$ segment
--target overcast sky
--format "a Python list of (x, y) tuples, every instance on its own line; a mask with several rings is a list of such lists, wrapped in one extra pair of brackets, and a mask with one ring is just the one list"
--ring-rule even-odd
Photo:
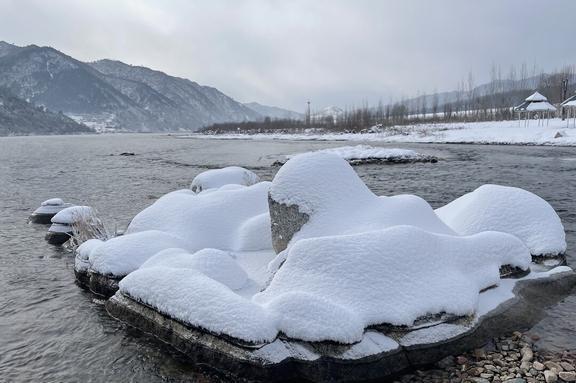
[(451, 90), (472, 70), (477, 82), (487, 80), (492, 62), (498, 63), (506, 73), (510, 65), (525, 62), (549, 70), (568, 64), (576, 64), (576, 0), (348, 0), (255, 0), (251, 1), (235, 0), (0, 0), (0, 39), (19, 45), (50, 45), (76, 58), (87, 61), (110, 57), (135, 65), (143, 65), (215, 87), (242, 102), (252, 101), (302, 110), (308, 98), (317, 109), (328, 105), (348, 106), (414, 94), (418, 91)]

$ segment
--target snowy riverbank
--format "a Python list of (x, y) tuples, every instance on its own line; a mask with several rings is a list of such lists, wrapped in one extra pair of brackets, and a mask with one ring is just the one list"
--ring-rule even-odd
[(281, 140), (366, 141), (389, 143), (454, 143), (487, 144), (542, 145), (571, 146), (576, 146), (576, 129), (571, 121), (569, 128), (567, 122), (559, 119), (552, 119), (547, 122), (542, 120), (539, 127), (539, 121), (531, 121), (527, 127), (523, 121), (500, 121), (457, 123), (422, 124), (390, 127), (374, 133), (322, 133), (280, 134), (231, 134), (211, 135), (195, 134), (184, 137), (228, 139)]

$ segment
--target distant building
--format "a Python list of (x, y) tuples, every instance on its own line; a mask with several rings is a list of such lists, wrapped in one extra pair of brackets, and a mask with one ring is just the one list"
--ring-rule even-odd
[(535, 118), (539, 122), (545, 118), (547, 120), (557, 111), (556, 107), (549, 103), (546, 97), (538, 92), (535, 92), (530, 96), (521, 104), (515, 107), (514, 110), (518, 115), (518, 120), (524, 120), (526, 125), (528, 125), (529, 120)]
[(572, 117), (574, 124), (575, 128), (576, 126), (576, 94), (575, 94), (571, 97), (570, 97), (563, 102), (562, 102), (561, 106), (565, 111), (566, 109), (567, 123), (568, 128), (570, 125), (570, 120)]

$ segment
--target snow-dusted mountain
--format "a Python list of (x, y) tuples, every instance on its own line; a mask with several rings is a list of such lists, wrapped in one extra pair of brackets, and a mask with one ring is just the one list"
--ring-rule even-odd
[(272, 106), (264, 105), (260, 104), (256, 102), (252, 102), (246, 103), (244, 105), (259, 114), (264, 117), (268, 117), (272, 119), (285, 119), (300, 120), (304, 118), (304, 114), (290, 110)]
[(61, 134), (84, 133), (92, 132), (89, 128), (76, 122), (62, 114), (51, 112), (42, 107), (31, 104), (15, 96), (5, 88), (0, 88), (0, 136), (13, 135), (52, 134)]
[(260, 115), (214, 88), (203, 86), (191, 81), (146, 68), (128, 65), (118, 61), (103, 60), (92, 63), (84, 63), (52, 48), (35, 46), (19, 47), (0, 41), (0, 87), (6, 87), (18, 97), (34, 104), (44, 106), (53, 111), (62, 111), (67, 115), (94, 128), (110, 128), (129, 131), (171, 131), (195, 129), (217, 122), (229, 122), (260, 119)]

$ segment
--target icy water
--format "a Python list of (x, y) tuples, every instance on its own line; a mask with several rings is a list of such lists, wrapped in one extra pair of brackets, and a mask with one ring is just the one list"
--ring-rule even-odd
[[(123, 228), (135, 214), (163, 194), (176, 189), (187, 187), (196, 174), (209, 168), (235, 164), (250, 168), (266, 180), (271, 180), (276, 170), (269, 165), (283, 154), (343, 145), (339, 143), (305, 142), (200, 140), (151, 135), (116, 135), (112, 136), (91, 136), (0, 138), (0, 382), (38, 381), (47, 382), (150, 382), (183, 381), (206, 382), (219, 379), (189, 364), (185, 358), (164, 345), (111, 319), (105, 312), (103, 304), (74, 284), (72, 255), (46, 244), (43, 239), (47, 227), (26, 224), (26, 218), (43, 200), (58, 196), (69, 202), (94, 206), (109, 225)], [(495, 183), (526, 188), (548, 200), (558, 211), (567, 230), (570, 261), (575, 264), (572, 254), (576, 244), (576, 216), (574, 200), (576, 189), (576, 148), (496, 146), (424, 145), (392, 145), (439, 156), (443, 159), (435, 164), (420, 164), (356, 167), (359, 174), (376, 194), (412, 193), (421, 196), (437, 207), (485, 183)], [(539, 346), (553, 350), (576, 349), (576, 296), (571, 296), (554, 308), (547, 317), (532, 330), (542, 337)], [(122, 152), (134, 152), (136, 156), (117, 156)]]

